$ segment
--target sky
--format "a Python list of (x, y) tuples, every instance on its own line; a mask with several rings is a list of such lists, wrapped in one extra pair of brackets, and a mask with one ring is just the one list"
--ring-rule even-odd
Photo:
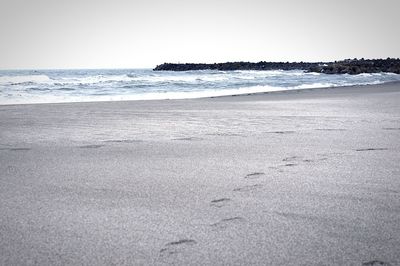
[(399, 11), (400, 4), (398, 0), (231, 0), (88, 0), (0, 0), (0, 69), (102, 68), (151, 68), (165, 62), (180, 62), (207, 63), (233, 61), (330, 61), (356, 57), (373, 58), (400, 57)]

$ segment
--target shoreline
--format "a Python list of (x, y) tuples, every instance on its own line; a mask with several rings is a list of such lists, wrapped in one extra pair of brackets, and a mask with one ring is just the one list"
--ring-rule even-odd
[(320, 87), (312, 88), (284, 90), (267, 92), (260, 92), (245, 94), (240, 94), (223, 96), (209, 97), (204, 97), (207, 98), (217, 98), (230, 97), (251, 96), (262, 95), (267, 94), (271, 95), (275, 94), (296, 93), (316, 91), (332, 90), (339, 89), (337, 90), (343, 89), (358, 88), (362, 88), (377, 87), (375, 86), (381, 87), (395, 85), (400, 85), (400, 81), (391, 81), (393, 82), (388, 82), (376, 84), (372, 84), (352, 85), (337, 86), (325, 87)]
[(257, 95), (262, 95), (266, 94), (270, 95), (282, 93), (295, 93), (311, 91), (320, 90), (344, 89), (357, 87), (364, 88), (376, 86), (388, 86), (393, 85), (400, 84), (400, 81), (391, 81), (377, 84), (347, 85), (341, 86), (319, 87), (312, 88), (296, 89), (285, 89), (273, 91), (258, 92), (254, 92), (237, 94), (226, 95), (214, 96), (209, 96), (192, 98), (172, 99), (151, 99), (145, 100), (141, 99), (137, 100), (109, 100), (87, 101), (58, 102), (34, 103), (24, 103), (4, 104), (0, 104), (0, 107), (5, 106), (32, 105), (40, 105), (69, 104), (73, 104), (88, 103), (92, 104), (99, 103), (127, 102), (152, 102), (175, 101), (195, 100), (206, 99), (214, 99), (230, 97), (243, 97)]

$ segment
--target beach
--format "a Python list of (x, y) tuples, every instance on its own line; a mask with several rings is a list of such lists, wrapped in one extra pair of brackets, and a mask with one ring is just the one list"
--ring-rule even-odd
[(0, 105), (0, 265), (165, 265), (375, 265), (379, 262), (400, 266), (400, 83), (389, 84), (299, 90), (199, 99), (8, 105)]

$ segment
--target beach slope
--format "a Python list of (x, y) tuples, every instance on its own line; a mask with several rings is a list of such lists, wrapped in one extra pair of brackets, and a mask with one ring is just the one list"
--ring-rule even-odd
[(0, 265), (160, 265), (164, 264), (197, 265), (374, 265), (380, 262), (392, 265), (400, 265), (400, 84), (392, 84), (280, 92), (243, 96), (182, 100), (15, 105), (0, 106)]

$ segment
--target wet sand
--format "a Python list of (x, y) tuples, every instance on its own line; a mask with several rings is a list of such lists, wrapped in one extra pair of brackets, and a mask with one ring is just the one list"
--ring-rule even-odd
[(187, 100), (50, 104), (0, 106), (0, 265), (6, 265), (157, 265), (166, 264), (189, 265), (361, 265), (400, 265), (400, 83), (393, 84), (280, 92), (243, 96)]

